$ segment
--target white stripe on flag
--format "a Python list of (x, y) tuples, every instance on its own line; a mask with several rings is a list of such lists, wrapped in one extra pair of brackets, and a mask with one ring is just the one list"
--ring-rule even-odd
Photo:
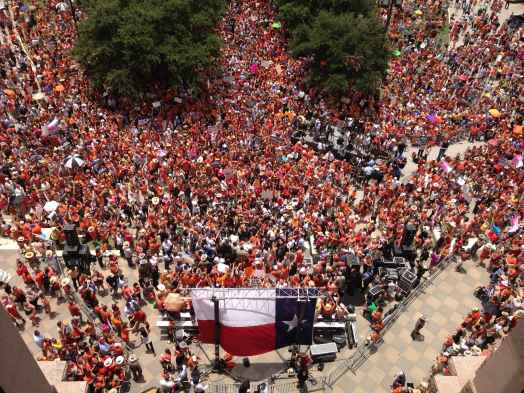
[[(233, 327), (245, 327), (262, 325), (275, 323), (276, 295), (275, 289), (269, 289), (261, 291), (260, 289), (246, 290), (239, 290), (233, 288), (224, 292), (223, 288), (218, 294), (220, 314), (220, 321), (222, 325)], [(214, 306), (211, 298), (213, 295), (213, 289), (192, 289), (192, 301), (197, 320), (214, 320)]]

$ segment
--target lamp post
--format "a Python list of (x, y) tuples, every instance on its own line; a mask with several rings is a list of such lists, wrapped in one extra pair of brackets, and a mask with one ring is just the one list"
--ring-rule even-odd
[(70, 11), (72, 15), (76, 31), (77, 29), (78, 31), (78, 27), (77, 23), (78, 23), (76, 14), (76, 10), (73, 4), (73, 2), (72, 0), (68, 0), (68, 4), (69, 4)]
[(389, 0), (387, 17), (385, 27), (386, 32), (388, 32), (391, 19), (393, 11), (394, 0)]

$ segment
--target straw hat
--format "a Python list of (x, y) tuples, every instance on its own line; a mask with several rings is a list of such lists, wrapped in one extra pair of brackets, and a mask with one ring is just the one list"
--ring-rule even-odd
[(157, 289), (162, 292), (163, 291), (167, 290), (166, 289), (166, 288), (163, 284), (159, 283), (157, 286)]
[(134, 363), (138, 361), (138, 360), (135, 354), (130, 354), (128, 358), (128, 362), (130, 363)]
[(95, 232), (95, 227), (93, 226), (89, 226), (87, 230), (89, 232), (87, 233), (91, 233)]
[(17, 241), (20, 242), (25, 242), (25, 237), (21, 236), (19, 237), (18, 237)]
[(157, 197), (153, 197), (152, 200), (152, 204), (154, 205), (158, 205), (160, 201), (161, 200)]
[(107, 358), (104, 362), (104, 367), (109, 367), (111, 366), (113, 362), (112, 358)]
[(30, 251), (26, 253), (25, 256), (26, 259), (31, 259), (35, 257), (33, 256), (35, 256), (33, 252)]
[(121, 365), (123, 364), (125, 359), (124, 358), (123, 356), (118, 356), (115, 361), (115, 362), (117, 365)]
[(48, 257), (52, 257), (53, 255), (53, 251), (51, 250), (46, 250), (45, 256)]

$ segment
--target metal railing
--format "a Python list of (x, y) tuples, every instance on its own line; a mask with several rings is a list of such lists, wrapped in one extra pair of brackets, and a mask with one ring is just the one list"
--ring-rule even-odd
[[(293, 393), (301, 390), (298, 385), (297, 380), (282, 382), (271, 382), (268, 380), (262, 380), (264, 381), (252, 382), (250, 384), (250, 392), (273, 393)], [(241, 384), (239, 383), (232, 383), (230, 384), (210, 384), (207, 390), (207, 393), (237, 393)], [(322, 377), (319, 379), (311, 379), (306, 382), (305, 387), (301, 389), (307, 392), (313, 392), (325, 389), (327, 377)], [(260, 388), (262, 384), (265, 384), (265, 389)]]

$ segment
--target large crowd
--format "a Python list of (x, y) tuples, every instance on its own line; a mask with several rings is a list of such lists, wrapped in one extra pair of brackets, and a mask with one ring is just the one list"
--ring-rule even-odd
[[(375, 263), (399, 243), (408, 222), (418, 227), (414, 242), (418, 254), (411, 266), (420, 276), (451, 255), (465, 262), (480, 256), (493, 274), (484, 315), (474, 312), (446, 345), (444, 357), (472, 346), (482, 348), (514, 326), (521, 308), (524, 247), (520, 219), (524, 214), (522, 111), (522, 28), (515, 30), (497, 19), (502, 1), (464, 1), (466, 12), (451, 16), (449, 51), (439, 41), (447, 16), (443, 1), (405, 0), (392, 19), (390, 38), (400, 56), (393, 57), (380, 100), (353, 94), (336, 105), (300, 80), (307, 63), (286, 53), (282, 31), (270, 27), (278, 14), (268, 1), (232, 1), (219, 29), (224, 42), (221, 59), (223, 75), (209, 77), (206, 95), (197, 99), (188, 91), (169, 91), (138, 104), (112, 97), (111, 92), (94, 92), (69, 54), (76, 33), (70, 10), (61, 2), (51, 0), (44, 3), (11, 1), (12, 16), (7, 7), (0, 11), (1, 44), (0, 69), (0, 212), (11, 220), (0, 218), (0, 235), (17, 241), (23, 253), (17, 271), (27, 288), (5, 286), (2, 302), (14, 320), (22, 325), (22, 309), (36, 326), (39, 322), (38, 307), (49, 307), (48, 295), (62, 296), (71, 301), (70, 314), (76, 322), (59, 326), (59, 337), (39, 339), (45, 358), (59, 357), (69, 361), (69, 378), (87, 380), (96, 392), (106, 392), (122, 383), (122, 363), (130, 328), (149, 344), (149, 325), (142, 309), (149, 300), (161, 310), (167, 291), (187, 295), (187, 288), (208, 286), (321, 287), (326, 293), (319, 310), (326, 318), (341, 312), (343, 291), (366, 290), (382, 282)], [(57, 262), (57, 248), (62, 248), (65, 223), (75, 223), (79, 234), (95, 252), (97, 261), (87, 273), (74, 268), (63, 271)], [(186, 367), (195, 370), (193, 355), (178, 347), (179, 367), (167, 367), (162, 379), (166, 392), (187, 383)], [(445, 147), (461, 138), (488, 142), (455, 158), (447, 157)], [(125, 300), (124, 312), (99, 305), (97, 297), (108, 287)], [(358, 153), (358, 160), (307, 143), (308, 134)], [(399, 181), (409, 143), (422, 146), (413, 158), (418, 168), (414, 175)], [(118, 265), (124, 263), (139, 270), (139, 283), (127, 283)], [(382, 329), (383, 308), (373, 307), (370, 318), (377, 334)], [(428, 161), (425, 147), (440, 144), (440, 161)], [(361, 267), (349, 268), (345, 254), (358, 255)], [(96, 323), (79, 319), (87, 313), (96, 315)], [(74, 294), (78, 294), (88, 312), (81, 311)], [(173, 369), (180, 373), (178, 381), (170, 380)], [(122, 258), (109, 256), (115, 248)]]

